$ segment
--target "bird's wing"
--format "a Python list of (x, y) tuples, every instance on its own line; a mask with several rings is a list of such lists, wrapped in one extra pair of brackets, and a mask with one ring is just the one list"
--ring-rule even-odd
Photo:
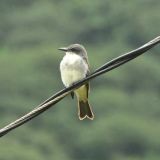
[[(86, 77), (90, 75), (90, 72), (88, 60), (87, 58), (84, 59), (88, 65), (88, 70), (86, 76)], [(87, 91), (87, 97), (88, 99), (88, 94), (90, 90), (90, 83), (88, 82), (86, 83)]]
[(74, 99), (74, 92), (72, 90), (71, 94), (71, 98)]

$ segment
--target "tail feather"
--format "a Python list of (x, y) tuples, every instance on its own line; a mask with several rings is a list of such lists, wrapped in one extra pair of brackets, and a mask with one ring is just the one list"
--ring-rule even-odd
[(85, 101), (78, 101), (79, 115), (79, 119), (82, 120), (86, 118), (88, 118), (92, 120), (93, 120), (94, 116), (93, 111), (92, 113), (91, 107), (88, 102), (88, 101), (83, 102)]

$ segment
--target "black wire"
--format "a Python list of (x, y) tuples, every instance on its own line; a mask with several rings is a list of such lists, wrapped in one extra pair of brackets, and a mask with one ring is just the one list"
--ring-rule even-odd
[(0, 130), (0, 137), (4, 136), (6, 134), (10, 131), (20, 126), (30, 120), (37, 116), (58, 102), (67, 95), (73, 90), (79, 87), (84, 84), (88, 81), (98, 76), (116, 68), (125, 63), (139, 56), (144, 53), (148, 50), (155, 46), (156, 44), (160, 43), (160, 36), (147, 43), (141, 47), (125, 54), (114, 59), (106, 63), (100, 67), (87, 77), (67, 88), (63, 89), (52, 96), (39, 105), (34, 109), (32, 111), (25, 115), (13, 122), (6, 126), (1, 129)]
[[(106, 68), (116, 64), (117, 63), (119, 63), (127, 59), (127, 60), (129, 59), (131, 60), (142, 54), (160, 42), (160, 36), (150, 41), (144, 45), (136, 49), (126, 53), (106, 63), (97, 69), (92, 73), (87, 77), (89, 77)], [(64, 92), (69, 90), (72, 89), (72, 86), (73, 88), (77, 85), (75, 85), (68, 87), (68, 90), (67, 88), (58, 92), (46, 100), (38, 106), (38, 107), (42, 105), (60, 95)], [(80, 81), (76, 83), (74, 84), (76, 84), (83, 81), (82, 79), (81, 81)], [(86, 77), (84, 80), (87, 79)]]

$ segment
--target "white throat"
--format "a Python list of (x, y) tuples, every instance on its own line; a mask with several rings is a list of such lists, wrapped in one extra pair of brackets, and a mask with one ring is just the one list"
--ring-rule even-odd
[(88, 66), (87, 64), (82, 57), (72, 52), (66, 52), (66, 54), (63, 58), (60, 64), (60, 68), (62, 81), (65, 86), (67, 87), (71, 85), (77, 81), (81, 80), (81, 79), (85, 78), (88, 70)]

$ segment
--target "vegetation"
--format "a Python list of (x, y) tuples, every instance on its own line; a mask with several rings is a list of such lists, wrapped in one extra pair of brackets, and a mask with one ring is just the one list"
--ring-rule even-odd
[[(105, 62), (123, 53), (138, 47), (153, 38), (158, 36), (160, 24), (159, 17), (159, 0), (111, 1), (112, 0), (90, 1), (83, 1), (73, 0), (69, 1), (61, 0), (49, 0), (45, 1), (41, 0), (1, 0), (0, 3), (0, 128), (28, 112), (44, 100), (57, 91), (63, 88), (59, 71), (59, 63), (64, 55), (56, 49), (74, 43), (80, 43), (84, 45), (88, 51), (91, 69), (92, 71)], [(99, 159), (118, 160), (160, 160), (160, 154), (160, 82), (159, 47), (157, 47), (146, 54), (127, 64), (103, 76), (96, 79), (91, 82), (91, 90), (89, 99), (95, 113), (95, 121), (78, 121), (76, 100), (67, 97), (48, 111), (30, 122), (12, 132), (0, 139), (0, 159), (5, 160), (45, 160), (63, 160), (95, 160)]]

